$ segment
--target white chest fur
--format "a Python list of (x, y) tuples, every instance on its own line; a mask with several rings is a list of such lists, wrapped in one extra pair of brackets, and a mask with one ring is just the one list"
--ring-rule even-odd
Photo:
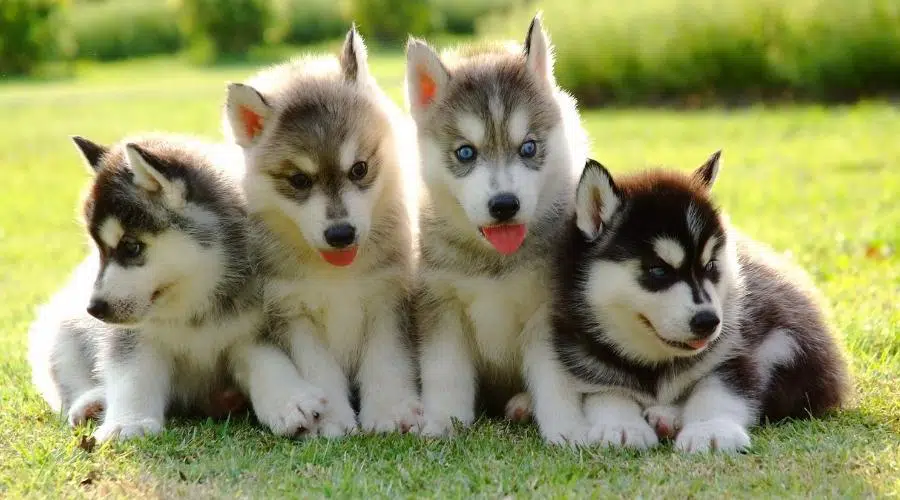
[(218, 322), (209, 321), (200, 326), (180, 325), (154, 325), (147, 332), (147, 340), (153, 343), (164, 352), (190, 363), (193, 372), (211, 372), (216, 369), (223, 353), (238, 342), (251, 337), (257, 334), (262, 317), (261, 311), (255, 310), (238, 314)]
[(286, 317), (308, 319), (314, 328), (314, 333), (336, 357), (347, 371), (354, 369), (358, 362), (365, 335), (369, 325), (371, 312), (377, 304), (389, 303), (399, 290), (390, 290), (390, 280), (383, 277), (349, 277), (336, 279), (328, 277), (324, 278), (307, 278), (300, 280), (273, 280), (266, 286), (266, 300), (275, 302)]
[(474, 348), (476, 356), (482, 363), (494, 368), (518, 373), (520, 369), (523, 342), (522, 333), (525, 325), (543, 303), (549, 299), (546, 283), (541, 272), (533, 269), (523, 269), (500, 278), (484, 277), (471, 277), (460, 275), (443, 277), (443, 285), (449, 287), (456, 297), (464, 315), (468, 319), (467, 333)]

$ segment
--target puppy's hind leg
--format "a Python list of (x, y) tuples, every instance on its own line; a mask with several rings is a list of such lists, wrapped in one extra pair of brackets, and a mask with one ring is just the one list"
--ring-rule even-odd
[(105, 408), (105, 389), (101, 386), (95, 386), (78, 396), (69, 408), (67, 418), (69, 425), (74, 427), (85, 424), (89, 420), (99, 420)]

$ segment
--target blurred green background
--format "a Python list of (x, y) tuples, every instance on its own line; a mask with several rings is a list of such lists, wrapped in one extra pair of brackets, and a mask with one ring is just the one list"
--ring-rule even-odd
[(531, 1), (505, 0), (1, 0), (0, 5), (0, 79), (21, 75), (60, 77), (71, 73), (84, 61), (106, 61), (161, 54), (177, 54), (193, 64), (209, 65), (240, 61), (265, 61), (299, 46), (329, 42), (341, 37), (353, 20), (376, 51), (400, 52), (408, 34), (427, 37), (444, 45), (469, 37), (521, 39), (531, 16), (540, 9), (555, 43), (559, 84), (574, 93), (584, 105), (623, 104), (697, 106), (772, 101), (850, 102), (869, 97), (897, 96), (900, 91), (900, 0), (630, 0), (626, 2), (578, 0)]

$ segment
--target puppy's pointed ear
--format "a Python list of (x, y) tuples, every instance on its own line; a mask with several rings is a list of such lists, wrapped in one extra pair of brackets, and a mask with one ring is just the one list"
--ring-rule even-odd
[(439, 57), (431, 47), (423, 41), (411, 37), (407, 44), (407, 73), (406, 78), (408, 102), (413, 116), (416, 121), (420, 121), (436, 101), (443, 95), (450, 78), (449, 74)]
[(126, 160), (133, 173), (135, 185), (149, 192), (161, 193), (168, 206), (176, 209), (184, 206), (186, 199), (186, 193), (183, 181), (176, 178), (176, 173), (173, 168), (167, 165), (150, 152), (134, 143), (128, 143), (125, 147)]
[(229, 83), (227, 88), (226, 109), (226, 117), (236, 143), (245, 148), (254, 144), (262, 133), (271, 114), (271, 108), (262, 95), (255, 89), (248, 85), (237, 83)]
[(693, 173), (693, 178), (708, 190), (711, 190), (712, 186), (716, 179), (721, 163), (721, 155), (722, 151), (718, 150), (709, 157), (706, 162)]
[(90, 167), (92, 172), (96, 173), (100, 170), (102, 157), (108, 153), (108, 148), (93, 142), (81, 136), (72, 136), (71, 139), (79, 150), (86, 164)]
[(598, 238), (622, 203), (620, 194), (608, 170), (602, 165), (594, 160), (588, 159), (578, 185), (576, 193), (576, 225), (587, 240), (592, 241)]
[(527, 33), (524, 45), (524, 51), (526, 58), (526, 66), (543, 80), (551, 84), (554, 84), (553, 65), (553, 51), (551, 43), (548, 36), (542, 27), (541, 14), (539, 11), (532, 20)]
[(344, 78), (348, 81), (362, 83), (366, 81), (369, 74), (367, 59), (367, 49), (361, 36), (360, 36), (354, 23), (347, 34), (341, 51), (340, 62)]

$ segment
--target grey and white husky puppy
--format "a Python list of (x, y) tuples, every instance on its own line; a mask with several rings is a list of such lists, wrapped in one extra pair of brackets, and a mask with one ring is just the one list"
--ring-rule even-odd
[(125, 140), (109, 148), (80, 137), (73, 138), (95, 176), (83, 206), (85, 225), (97, 249), (77, 269), (69, 283), (42, 308), (30, 332), (30, 353), (34, 382), (53, 408), (66, 414), (72, 426), (102, 415), (102, 422), (93, 435), (101, 441), (158, 433), (163, 427), (166, 414), (174, 413), (221, 414), (240, 406), (246, 393), (259, 419), (277, 434), (291, 435), (315, 425), (315, 415), (323, 410), (322, 401), (301, 390), (304, 383), (288, 356), (264, 341), (265, 325), (259, 287), (251, 265), (251, 243), (245, 202), (238, 181), (219, 166), (227, 153), (193, 139), (166, 135), (144, 135)]
[(357, 417), (350, 401), (353, 388), (359, 388), (359, 422), (365, 431), (406, 431), (419, 426), (420, 413), (408, 323), (411, 281), (414, 255), (411, 187), (404, 162), (416, 156), (411, 134), (404, 133), (405, 121), (398, 108), (383, 94), (368, 69), (366, 48), (355, 28), (349, 31), (339, 57), (303, 57), (261, 72), (245, 84), (230, 84), (225, 109), (225, 132), (243, 148), (247, 171), (244, 184), (261, 251), (261, 270), (266, 280), (264, 295), (267, 309), (279, 320), (278, 334), (307, 381), (323, 391), (329, 406), (317, 429), (319, 435), (340, 436), (357, 429)]
[[(586, 159), (586, 138), (580, 124), (574, 100), (555, 84), (550, 42), (537, 16), (528, 28), (524, 46), (513, 45), (463, 49), (440, 56), (424, 42), (413, 39), (407, 44), (407, 99), (417, 126), (423, 188), (420, 214), (421, 292), (417, 299), (416, 322), (420, 331), (421, 373), (426, 435), (442, 436), (451, 433), (453, 419), (467, 426), (474, 418), (479, 385), (487, 407), (498, 407), (513, 394), (527, 387), (542, 435), (550, 442), (580, 442), (584, 434), (581, 400), (569, 389), (573, 382), (555, 361), (550, 339), (549, 301), (550, 256), (573, 204), (575, 183)], [(512, 399), (506, 413), (513, 417), (531, 402), (520, 394)]]
[(802, 272), (777, 257), (770, 249), (734, 231), (709, 196), (719, 168), (720, 154), (716, 153), (691, 176), (671, 171), (651, 171), (613, 177), (599, 164), (589, 160), (577, 190), (577, 210), (560, 245), (555, 277), (554, 340), (563, 367), (580, 380), (591, 429), (587, 441), (642, 449), (658, 444), (658, 436), (674, 437), (676, 448), (689, 452), (743, 449), (751, 444), (747, 428), (759, 422), (820, 415), (844, 403), (849, 385), (846, 365), (838, 344), (830, 331), (816, 290)]

